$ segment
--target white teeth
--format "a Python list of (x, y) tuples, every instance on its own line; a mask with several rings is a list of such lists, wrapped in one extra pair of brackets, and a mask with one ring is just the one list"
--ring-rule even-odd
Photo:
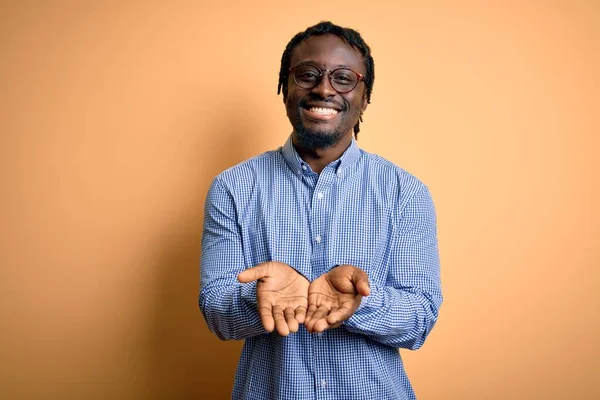
[(330, 108), (312, 107), (309, 110), (314, 113), (325, 115), (334, 115), (338, 113), (338, 111), (334, 109)]

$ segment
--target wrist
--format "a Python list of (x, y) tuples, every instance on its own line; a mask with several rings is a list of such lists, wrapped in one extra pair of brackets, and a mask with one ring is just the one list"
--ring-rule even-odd
[(242, 284), (240, 290), (241, 298), (245, 301), (249, 303), (251, 303), (255, 305), (257, 304), (257, 295), (256, 297), (257, 289), (257, 285), (258, 281), (253, 281), (251, 282)]

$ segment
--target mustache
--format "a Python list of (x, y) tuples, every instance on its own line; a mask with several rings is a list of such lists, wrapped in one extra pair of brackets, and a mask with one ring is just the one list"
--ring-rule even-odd
[(330, 98), (324, 99), (316, 95), (312, 94), (311, 94), (299, 101), (298, 106), (300, 108), (306, 108), (307, 104), (308, 103), (312, 102), (329, 103), (337, 106), (343, 111), (347, 111), (348, 107), (348, 104), (344, 101), (343, 103), (339, 103)]

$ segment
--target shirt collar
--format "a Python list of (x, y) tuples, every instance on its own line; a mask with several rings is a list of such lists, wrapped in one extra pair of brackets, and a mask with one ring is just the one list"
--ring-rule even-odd
[[(303, 175), (303, 170), (310, 168), (310, 166), (300, 157), (295, 148), (292, 141), (292, 137), (291, 134), (282, 148), (282, 153), (285, 160), (289, 167), (300, 177)], [(353, 136), (350, 146), (345, 151), (340, 158), (329, 164), (333, 166), (337, 174), (339, 175), (356, 161), (360, 158), (360, 150)]]

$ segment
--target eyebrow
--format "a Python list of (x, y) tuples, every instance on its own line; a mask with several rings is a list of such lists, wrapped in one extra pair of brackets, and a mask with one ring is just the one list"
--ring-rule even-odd
[[(321, 64), (315, 61), (309, 60), (305, 61), (303, 61), (297, 64), (296, 66), (305, 65), (312, 65), (317, 66), (321, 68), (321, 67), (325, 68)], [(332, 67), (333, 69), (340, 68), (347, 68), (351, 69), (352, 67), (342, 64), (340, 64)]]

